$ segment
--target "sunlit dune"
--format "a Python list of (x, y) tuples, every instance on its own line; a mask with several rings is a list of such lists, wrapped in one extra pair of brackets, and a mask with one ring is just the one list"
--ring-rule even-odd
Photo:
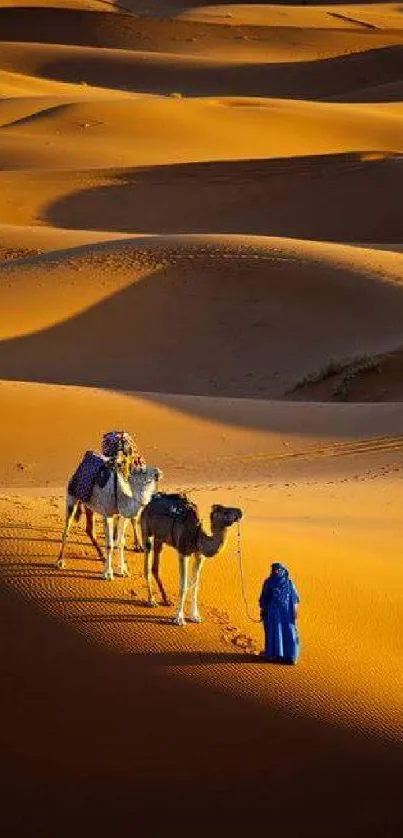
[[(117, 9), (110, 6), (108, 0), (104, 0), (105, 6), (102, 12), (77, 8), (25, 8), (23, 19), (15, 8), (0, 8), (0, 31), (2, 41), (23, 41), (40, 43), (136, 50), (208, 57), (214, 59), (277, 61), (314, 60), (402, 44), (403, 34), (400, 26), (351, 25), (350, 21), (327, 15), (332, 27), (300, 27), (298, 23), (290, 26), (289, 7), (269, 7), (278, 11), (275, 18), (283, 11), (287, 21), (282, 27), (275, 21), (262, 25), (224, 25), (217, 19), (202, 20), (168, 16), (165, 9), (141, 8), (131, 16), (122, 8), (120, 13), (110, 14)], [(399, 12), (394, 19), (399, 23)]]
[[(143, 165), (192, 161), (254, 158), (270, 156), (280, 157), (348, 151), (377, 150), (400, 152), (402, 148), (403, 111), (400, 104), (358, 106), (260, 99), (160, 99), (156, 100), (140, 98), (132, 101), (92, 101), (54, 104), (26, 117), (9, 122), (0, 131), (0, 161), (5, 169), (56, 168), (89, 168), (93, 167)], [(154, 131), (157, 122), (164, 124), (164, 137)]]
[(395, 3), (333, 4), (316, 6), (271, 4), (226, 4), (220, 5), (203, 5), (181, 11), (179, 18), (189, 20), (212, 21), (218, 24), (229, 26), (250, 25), (300, 28), (304, 30), (317, 29), (353, 29), (357, 32), (361, 27), (375, 30), (380, 29), (402, 29), (401, 6)]
[(87, 244), (116, 239), (120, 237), (125, 238), (125, 234), (107, 233), (103, 232), (60, 229), (48, 226), (23, 225), (17, 226), (12, 224), (8, 225), (0, 224), (0, 257), (3, 262), (11, 260), (31, 258), (50, 251), (64, 251), (77, 248)]
[[(96, 448), (100, 445), (99, 415), (106, 427), (125, 425), (137, 429), (138, 443), (149, 462), (153, 461), (163, 469), (169, 485), (189, 489), (195, 486), (207, 486), (215, 494), (215, 482), (238, 486), (247, 497), (249, 485), (269, 488), (281, 481), (298, 480), (314, 482), (323, 474), (335, 477), (346, 470), (359, 474), (361, 460), (376, 470), (381, 460), (393, 473), (393, 463), (401, 449), (401, 409), (399, 404), (353, 405), (329, 403), (310, 404), (240, 398), (207, 397), (134, 392), (120, 393), (90, 388), (5, 381), (0, 386), (3, 419), (9, 429), (8, 436), (1, 439), (1, 487), (24, 488), (36, 494), (36, 487), (55, 489), (63, 485), (86, 448)], [(81, 428), (81, 435), (71, 434), (71, 428), (77, 425)], [(200, 450), (200, 433), (203, 432), (204, 448)], [(65, 440), (62, 452), (59, 445), (60, 437)]]

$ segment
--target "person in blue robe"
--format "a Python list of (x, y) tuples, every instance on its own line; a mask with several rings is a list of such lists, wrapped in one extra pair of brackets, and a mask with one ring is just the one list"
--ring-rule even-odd
[(296, 664), (299, 654), (299, 638), (296, 624), (297, 608), (299, 596), (286, 567), (280, 563), (276, 562), (271, 565), (271, 573), (264, 583), (259, 601), (260, 609), (265, 635), (265, 646), (263, 654), (264, 658), (269, 661), (287, 664)]

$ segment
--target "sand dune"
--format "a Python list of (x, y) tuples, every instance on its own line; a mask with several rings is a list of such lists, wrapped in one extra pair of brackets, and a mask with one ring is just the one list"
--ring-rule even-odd
[(402, 29), (372, 30), (361, 27), (352, 27), (344, 21), (335, 29), (307, 28), (272, 25), (221, 26), (219, 22), (209, 22), (172, 18), (163, 13), (156, 18), (147, 16), (132, 17), (125, 14), (106, 14), (102, 12), (62, 8), (25, 8), (22, 19), (17, 8), (0, 8), (0, 29), (2, 41), (21, 41), (56, 44), (67, 44), (119, 49), (142, 50), (180, 54), (204, 55), (211, 58), (254, 59), (292, 61), (304, 59), (309, 60), (340, 55), (346, 52), (362, 52), (370, 49), (402, 44)]
[(339, 370), (336, 365), (330, 365), (326, 375), (319, 376), (319, 380), (315, 380), (315, 375), (302, 386), (291, 392), (290, 397), (305, 400), (309, 399), (325, 401), (340, 398), (353, 402), (370, 401), (401, 401), (403, 393), (402, 382), (402, 369), (403, 353), (401, 347), (394, 352), (378, 355), (374, 354)]
[[(29, 115), (2, 125), (0, 132), (0, 162), (5, 169), (56, 168), (94, 168), (211, 160), (277, 157), (369, 150), (401, 152), (403, 111), (400, 104), (363, 106), (259, 99), (157, 99), (138, 98), (134, 100), (111, 100), (53, 104)], [(164, 125), (164, 143), (155, 131), (156, 121)]]
[(401, 9), (398, 3), (375, 3), (351, 4), (347, 2), (333, 5), (320, 4), (309, 7), (303, 5), (293, 4), (291, 8), (287, 5), (276, 4), (272, 5), (258, 4), (230, 4), (210, 5), (202, 3), (181, 13), (179, 18), (189, 20), (212, 21), (225, 26), (253, 25), (300, 28), (304, 30), (319, 29), (329, 29), (352, 28), (356, 31), (359, 26), (377, 29), (402, 29)]
[[(349, 357), (394, 348), (400, 343), (402, 309), (401, 254), (255, 237), (153, 237), (142, 240), (110, 243), (8, 264), (2, 268), (2, 310), (6, 313), (0, 348), (0, 376), (6, 378), (178, 393), (233, 396), (280, 397), (302, 377), (327, 365), (329, 357)], [(162, 329), (165, 319), (174, 321), (178, 305), (183, 313), (173, 332)], [(120, 340), (112, 348), (108, 335), (118, 330)], [(284, 344), (284, 322), (291, 336)], [(366, 317), (360, 317), (364, 306)]]
[[(266, 234), (300, 238), (373, 243), (401, 243), (399, 182), (403, 171), (400, 155), (362, 154), (358, 153), (248, 161), (179, 164), (164, 166), (84, 173), (73, 179), (68, 173), (24, 176), (25, 190), (36, 197), (54, 194), (55, 199), (46, 201), (34, 211), (43, 219), (58, 226), (149, 233), (201, 232)], [(386, 197), (380, 205), (377, 199), (380, 192)]]
[(96, 231), (83, 231), (64, 229), (62, 230), (48, 226), (23, 225), (17, 226), (13, 224), (7, 225), (0, 224), (0, 243), (1, 259), (5, 261), (11, 259), (33, 257), (49, 251), (64, 251), (70, 248), (76, 248), (86, 244), (126, 237), (123, 233), (120, 237), (115, 233), (104, 233)]
[(400, 196), (401, 156), (376, 153), (335, 154), (265, 160), (179, 164), (164, 166), (78, 171), (2, 171), (0, 181), (3, 199), (0, 208), (0, 223), (11, 225), (49, 225), (59, 228), (109, 231), (111, 236), (125, 233), (227, 233), (273, 235), (301, 238), (390, 245), (394, 242), (397, 249), (402, 240), (400, 221)]
[[(363, 52), (304, 61), (302, 55), (298, 61), (286, 63), (283, 55), (268, 60), (267, 54), (242, 59), (175, 54), (167, 51), (152, 52), (141, 49), (135, 51), (119, 49), (100, 50), (96, 48), (39, 44), (3, 43), (0, 56), (0, 65), (4, 71), (33, 76), (33, 90), (40, 84), (37, 77), (81, 85), (80, 95), (92, 93), (83, 89), (83, 84), (99, 87), (159, 94), (179, 93), (185, 96), (224, 96), (229, 95), (296, 98), (344, 98), (350, 94), (358, 102), (361, 90), (366, 102), (371, 88), (375, 87), (380, 97), (380, 85), (399, 84), (401, 75), (402, 45), (385, 46)], [(66, 88), (55, 87), (54, 92), (68, 92)], [(52, 92), (49, 86), (42, 89)]]
[(402, 86), (400, 82), (392, 82), (387, 84), (376, 85), (372, 87), (356, 90), (349, 94), (346, 94), (341, 97), (337, 97), (338, 101), (373, 102), (384, 102), (401, 101), (402, 97)]
[[(401, 222), (403, 17), (399, 4), (275, 5), (201, 5), (134, 0), (0, 0), (0, 517), (0, 653), (3, 773), (2, 834), (21, 836), (177, 835), (189, 830), (197, 836), (270, 831), (280, 838), (400, 838), (403, 827), (399, 798), (402, 763), (402, 583), (401, 548), (403, 241)], [(204, 565), (200, 600), (204, 624), (179, 630), (171, 624), (172, 608), (147, 609), (140, 557), (127, 553), (132, 576), (106, 585), (81, 524), (68, 541), (66, 570), (54, 569), (63, 521), (64, 485), (86, 449), (99, 447), (102, 432), (115, 426), (133, 431), (148, 462), (163, 468), (162, 489), (186, 490), (198, 504), (206, 527), (212, 502), (243, 507), (241, 535), (246, 592), (241, 587), (237, 531), (231, 530), (226, 552)], [(296, 668), (264, 665), (257, 656), (262, 643), (262, 627), (247, 616), (244, 597), (255, 620), (261, 583), (273, 558), (286, 561), (300, 591), (301, 659)], [(178, 583), (175, 556), (167, 549), (161, 569), (174, 602)]]
[[(402, 410), (399, 404), (314, 404), (256, 399), (173, 395), (157, 393), (119, 393), (92, 388), (2, 381), (0, 387), (3, 420), (9, 432), (1, 438), (0, 486), (18, 491), (20, 487), (35, 494), (48, 488), (52, 493), (64, 485), (86, 448), (99, 448), (101, 431), (105, 427), (126, 426), (136, 430), (139, 445), (150, 463), (155, 463), (164, 470), (164, 485), (191, 489), (206, 485), (215, 496), (218, 486), (225, 490), (237, 488), (243, 503), (256, 488), (276, 493), (276, 486), (294, 481), (312, 484), (344, 478), (346, 473), (359, 478), (364, 463), (369, 472), (393, 473), (396, 462), (400, 463)], [(199, 448), (201, 432), (203, 436), (203, 449)]]

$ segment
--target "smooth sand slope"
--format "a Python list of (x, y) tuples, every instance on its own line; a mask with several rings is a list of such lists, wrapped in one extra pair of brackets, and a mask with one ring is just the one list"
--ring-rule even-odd
[[(166, 236), (100, 244), (5, 264), (1, 269), (3, 322), (0, 349), (0, 373), (3, 378), (53, 382), (155, 392), (229, 396), (282, 397), (305, 376), (326, 367), (330, 357), (345, 359), (395, 349), (401, 340), (402, 301), (401, 270), (402, 254), (315, 243), (254, 237), (174, 237)], [(171, 330), (161, 328), (164, 318), (174, 324)]]
[[(310, 60), (324, 57), (364, 51), (373, 48), (403, 43), (398, 10), (394, 18), (395, 26), (381, 26), (377, 28), (351, 26), (349, 22), (329, 17), (330, 21), (336, 20), (336, 26), (329, 28), (315, 25), (304, 28), (297, 25), (279, 26), (275, 20), (259, 25), (222, 25), (217, 20), (183, 20), (172, 7), (153, 11), (149, 8), (131, 16), (126, 13), (110, 14), (111, 8), (107, 6), (101, 11), (73, 8), (51, 8), (43, 6), (39, 8), (25, 8), (22, 17), (18, 8), (0, 8), (1, 37), (5, 41), (23, 41), (137, 50), (149, 49), (153, 52), (166, 52), (226, 59), (255, 60), (259, 58), (265, 61), (281, 60), (286, 62), (304, 59)], [(285, 9), (277, 6), (277, 13)]]
[[(132, 101), (119, 99), (114, 101), (51, 102), (45, 107), (39, 102), (39, 109), (29, 102), (31, 113), (9, 121), (6, 114), (0, 133), (0, 160), (4, 169), (62, 168), (66, 169), (93, 168), (231, 159), (255, 158), (337, 153), (341, 151), (376, 151), (400, 153), (402, 148), (403, 107), (399, 104), (361, 105), (337, 104), (257, 99), (158, 99), (137, 98)], [(159, 121), (164, 123), (164, 142), (154, 130)]]
[[(271, 832), (279, 838), (398, 838), (403, 828), (400, 800), (403, 726), (401, 517), (403, 321), (403, 240), (401, 224), (403, 16), (398, 4), (278, 5), (203, 5), (82, 0), (0, 0), (0, 621), (3, 799), (0, 817), (1, 834), (18, 836), (193, 835)], [(262, 627), (248, 618), (242, 592), (236, 530), (231, 531), (225, 554), (205, 563), (200, 596), (204, 624), (178, 630), (170, 622), (174, 607), (145, 608), (141, 557), (128, 553), (131, 577), (107, 585), (81, 526), (71, 534), (64, 571), (54, 567), (63, 520), (64, 486), (86, 448), (99, 448), (101, 434), (114, 426), (134, 432), (148, 462), (163, 468), (163, 489), (186, 490), (199, 505), (206, 528), (212, 502), (243, 507), (241, 534), (247, 603), (255, 620), (260, 585), (273, 559), (287, 562), (301, 594), (300, 625), (303, 652), (297, 668), (269, 666), (259, 661)], [(174, 553), (167, 550), (161, 568), (174, 602), (178, 583)]]
[[(3, 237), (8, 226), (8, 235), (23, 236), (25, 226), (41, 226), (41, 236), (50, 236), (49, 225), (54, 225), (66, 235), (69, 229), (76, 228), (78, 245), (86, 240), (78, 235), (80, 230), (88, 231), (87, 237), (109, 237), (127, 234), (178, 233), (243, 233), (365, 244), (366, 248), (381, 244), (398, 250), (401, 243), (400, 206), (400, 187), (403, 168), (401, 155), (367, 152), (244, 161), (194, 163), (72, 172), (60, 170), (11, 172), (0, 172), (0, 181), (3, 199), (0, 209)], [(309, 201), (310, 213), (305, 212)]]
[[(77, 92), (82, 96), (84, 85), (127, 91), (138, 91), (160, 94), (180, 94), (184, 96), (227, 96), (234, 93), (245, 96), (265, 96), (308, 99), (356, 97), (356, 101), (360, 101), (356, 90), (364, 90), (368, 99), (374, 86), (378, 92), (385, 85), (400, 84), (402, 46), (398, 37), (393, 44), (368, 44), (368, 49), (361, 52), (344, 50), (336, 56), (328, 55), (324, 48), (318, 56), (294, 57), (300, 53), (294, 51), (272, 54), (265, 49), (262, 54), (233, 54), (223, 57), (220, 50), (218, 54), (198, 55), (193, 49), (186, 55), (176, 53), (171, 44), (161, 44), (161, 50), (151, 52), (147, 41), (142, 41), (135, 50), (52, 44), (2, 43), (0, 59), (2, 74), (9, 73), (9, 83), (15, 85), (22, 75), (31, 77), (30, 85), (33, 92), (47, 80), (76, 83), (81, 86)], [(385, 101), (388, 101), (388, 93), (385, 87)]]

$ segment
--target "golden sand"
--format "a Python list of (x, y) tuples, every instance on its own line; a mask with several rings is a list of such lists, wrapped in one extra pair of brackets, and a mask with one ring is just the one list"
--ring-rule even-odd
[[(400, 799), (403, 724), (401, 528), (403, 247), (401, 221), (403, 23), (399, 4), (309, 6), (230, 5), (193, 7), (93, 0), (0, 1), (0, 512), (1, 516), (0, 597), (4, 778), (1, 823), (4, 835), (140, 835), (264, 833), (305, 838), (350, 838), (402, 834)], [(172, 608), (147, 609), (140, 557), (128, 552), (130, 578), (107, 584), (82, 527), (71, 532), (64, 571), (54, 569), (64, 514), (64, 485), (86, 449), (99, 447), (102, 432), (116, 426), (134, 432), (148, 462), (163, 468), (165, 489), (185, 490), (198, 503), (206, 526), (211, 503), (242, 506), (242, 558), (246, 590), (242, 591), (237, 534), (232, 529), (225, 553), (204, 565), (200, 595), (203, 625), (172, 626)], [(295, 668), (264, 665), (258, 658), (263, 632), (256, 620), (259, 589), (273, 559), (286, 562), (300, 592), (301, 660)], [(176, 557), (167, 549), (161, 567), (172, 601), (178, 586)]]

